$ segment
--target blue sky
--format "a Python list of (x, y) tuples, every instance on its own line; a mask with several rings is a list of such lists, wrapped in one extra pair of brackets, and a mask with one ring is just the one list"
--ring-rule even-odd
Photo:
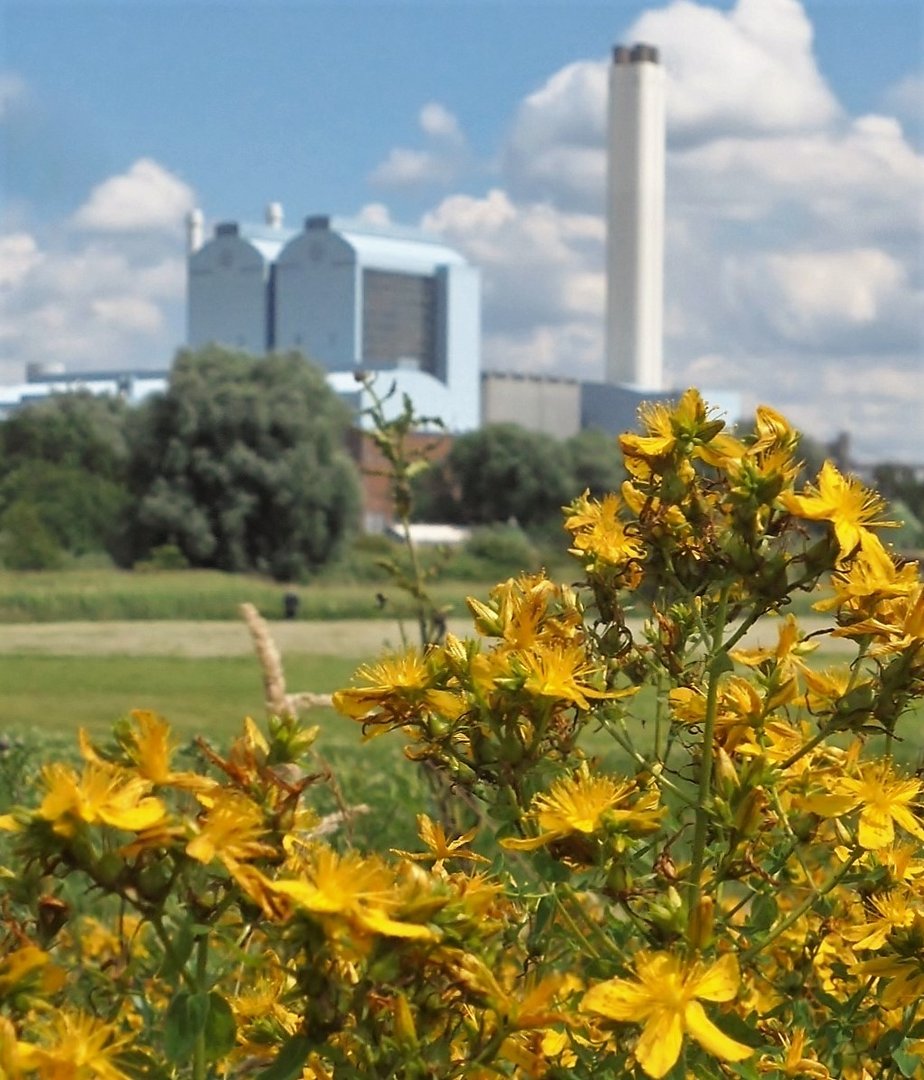
[(917, 0), (753, 0), (651, 3), (519, 0), (339, 0), (335, 3), (0, 0), (0, 184), (0, 380), (17, 380), (26, 360), (61, 359), (74, 368), (165, 364), (183, 337), (183, 213), (200, 205), (208, 220), (258, 220), (268, 199), (282, 201), (290, 225), (317, 211), (420, 224), (442, 233), (482, 266), (485, 286), (485, 362), (491, 367), (599, 375), (602, 323), (602, 133), (606, 55), (615, 41), (645, 39), (661, 45), (669, 80), (667, 372), (673, 382), (739, 388), (749, 406), (767, 400), (822, 437), (849, 426), (860, 458), (887, 456), (924, 463), (924, 298), (922, 276), (924, 6)]

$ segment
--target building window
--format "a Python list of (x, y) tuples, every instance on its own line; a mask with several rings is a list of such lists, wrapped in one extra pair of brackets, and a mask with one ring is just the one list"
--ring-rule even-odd
[(362, 362), (366, 367), (412, 365), (434, 374), (437, 367), (436, 328), (436, 279), (428, 276), (365, 269), (363, 275)]

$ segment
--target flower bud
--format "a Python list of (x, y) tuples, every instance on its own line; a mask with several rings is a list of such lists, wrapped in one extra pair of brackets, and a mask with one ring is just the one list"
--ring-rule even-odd
[(395, 1000), (394, 1024), (396, 1037), (403, 1045), (416, 1046), (418, 1039), (414, 1019), (408, 1001), (404, 994), (399, 992)]
[(764, 792), (759, 788), (753, 788), (742, 800), (736, 809), (734, 821), (735, 827), (741, 836), (746, 837), (752, 836), (758, 831), (763, 819), (763, 812), (767, 801)]
[(698, 951), (707, 948), (712, 941), (714, 920), (714, 902), (711, 896), (702, 896), (691, 913), (687, 934), (688, 940), (691, 946)]

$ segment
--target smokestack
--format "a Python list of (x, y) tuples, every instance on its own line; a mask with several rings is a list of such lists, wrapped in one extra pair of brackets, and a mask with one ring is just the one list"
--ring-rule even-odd
[(609, 84), (607, 231), (607, 346), (606, 381), (649, 390), (661, 390), (663, 381), (663, 285), (665, 169), (665, 79), (656, 48), (639, 43), (631, 48), (619, 45), (614, 49)]
[(192, 255), (202, 247), (204, 239), (204, 217), (201, 209), (196, 208), (189, 211), (186, 217), (187, 239), (187, 254)]

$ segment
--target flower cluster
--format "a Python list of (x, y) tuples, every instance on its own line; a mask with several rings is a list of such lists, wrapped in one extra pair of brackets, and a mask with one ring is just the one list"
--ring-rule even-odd
[[(909, 751), (924, 692), (924, 593), (918, 567), (886, 546), (886, 511), (877, 496), (827, 462), (815, 480), (798, 487), (797, 434), (773, 409), (758, 408), (751, 434), (731, 435), (692, 389), (675, 404), (643, 410), (641, 432), (620, 438), (628, 478), (621, 491), (598, 499), (586, 492), (563, 511), (568, 544), (583, 576), (569, 587), (532, 573), (498, 584), (485, 600), (469, 600), (474, 632), (366, 663), (333, 699), (342, 723), (355, 722), (368, 737), (401, 738), (408, 758), (443, 780), (439, 807), (416, 807), (421, 850), (366, 853), (325, 830), (313, 799), (320, 778), (305, 766), (314, 734), (291, 717), (273, 717), (265, 734), (251, 721), (226, 754), (202, 745), (206, 769), (178, 769), (163, 720), (138, 712), (106, 748), (81, 739), (82, 767), (48, 764), (34, 805), (0, 817), (16, 855), (0, 885), (0, 1077), (163, 1077), (442, 1078), (805, 1077), (862, 1080), (924, 1076), (924, 792)], [(74, 898), (90, 889), (93, 917)]]

